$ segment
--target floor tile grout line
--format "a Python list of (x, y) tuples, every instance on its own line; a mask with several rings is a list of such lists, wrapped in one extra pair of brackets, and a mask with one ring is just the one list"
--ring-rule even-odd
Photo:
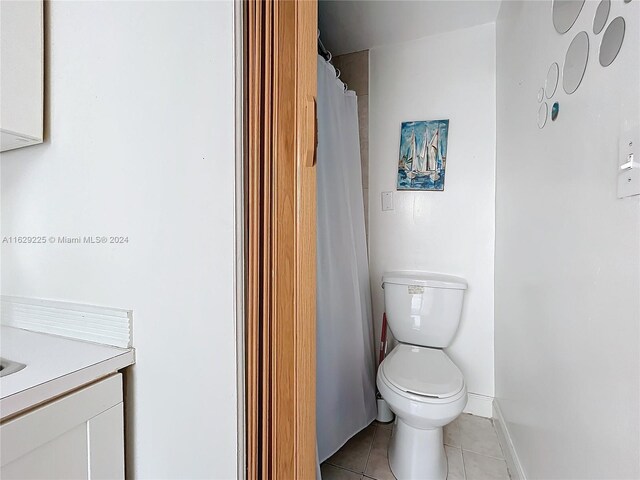
[(466, 467), (464, 459), (464, 454), (462, 449), (460, 449), (461, 453), (462, 462), (463, 472), (463, 476), (464, 480), (468, 479), (467, 478), (466, 473)]
[[(327, 463), (325, 464), (330, 465), (333, 467), (341, 469), (339, 470), (344, 470), (351, 473), (355, 473), (357, 475), (364, 475), (364, 472), (360, 472), (356, 470), (353, 470), (349, 468), (341, 466), (342, 465), (337, 465), (334, 463), (329, 463), (329, 462), (325, 460), (325, 461), (321, 463)], [(366, 464), (365, 466), (365, 471), (366, 469)]]
[[(336, 468), (350, 472), (358, 475), (365, 476), (366, 467), (367, 467), (373, 443), (377, 430), (377, 426), (374, 421), (365, 427), (365, 429), (362, 429), (361, 432), (368, 428), (372, 426), (374, 427), (374, 433), (370, 442), (364, 468), (363, 466), (363, 471), (359, 471), (334, 463), (330, 461), (333, 456), (325, 460), (321, 465), (326, 463), (326, 464)], [(372, 478), (371, 476), (366, 478)], [(347, 443), (349, 443), (350, 439)]]
[(472, 450), (459, 447), (463, 452), (464, 451), (475, 454), (481, 456), (490, 458), (498, 460), (502, 460), (506, 462), (506, 459), (501, 457), (497, 457), (492, 455), (489, 455)]
[(503, 458), (505, 462), (507, 469), (507, 473), (510, 480), (512, 477), (511, 472), (509, 466), (509, 462), (507, 462), (507, 457), (506, 453), (499, 436), (498, 437), (497, 430), (495, 420), (495, 418), (491, 418), (491, 423), (498, 439), (498, 443), (502, 453)]
[(378, 426), (374, 424), (374, 433), (371, 440), (369, 447), (369, 451), (368, 451), (364, 469), (362, 473), (364, 476), (367, 471), (367, 469), (372, 449), (378, 430)]
[[(358, 480), (379, 480), (376, 474), (366, 474), (367, 470), (371, 461), (371, 456), (373, 452), (373, 446), (377, 440), (379, 435), (385, 435), (392, 434), (393, 429), (387, 428), (374, 422), (368, 426), (374, 428), (368, 446), (364, 445), (367, 450), (364, 465), (361, 470), (331, 463), (327, 458), (326, 463), (332, 467), (336, 468), (340, 471), (351, 473), (358, 476)], [(507, 463), (504, 453), (505, 450), (497, 435), (495, 424), (489, 419), (488, 419), (493, 431), (493, 436), (495, 435), (500, 451), (498, 455), (482, 453), (472, 448), (464, 448), (461, 440), (459, 445), (454, 445), (444, 442), (442, 443), (448, 448), (457, 449), (461, 452), (463, 480), (467, 480), (466, 461), (468, 454), (477, 455), (478, 457), (498, 461), (506, 465), (506, 472), (510, 480), (512, 478)], [(487, 438), (487, 441), (491, 439)]]
[(337, 464), (332, 464), (326, 461), (322, 463), (326, 463), (331, 466), (337, 468), (341, 470), (345, 470), (345, 471), (359, 475), (364, 475), (364, 473), (363, 472), (359, 472), (343, 466), (335, 465)]
[(475, 452), (467, 450), (462, 450), (463, 456), (463, 467), (465, 474), (465, 480), (466, 480), (466, 466), (464, 458), (465, 458), (464, 453), (471, 453), (482, 457), (489, 458), (495, 460), (500, 460), (504, 462), (505, 464), (505, 469), (507, 473), (508, 479), (510, 480), (512, 479), (511, 474), (506, 463), (506, 460), (479, 454)]
[(491, 422), (492, 426), (496, 434), (496, 436), (498, 439), (498, 444), (502, 453), (503, 458), (506, 460), (505, 450), (503, 447), (501, 442), (500, 441), (500, 437), (498, 437), (497, 432), (496, 426), (493, 418), (492, 417)]
[[(504, 453), (504, 450), (497, 435), (497, 432), (492, 418), (478, 417), (484, 419), (488, 421), (491, 426), (491, 429), (495, 435), (496, 442), (501, 452), (501, 457), (496, 456), (478, 452), (474, 450), (464, 447), (462, 439), (462, 428), (460, 432), (461, 436), (460, 441), (460, 447), (455, 447), (469, 452), (479, 455), (495, 459), (504, 460), (506, 463), (506, 457)], [(462, 416), (456, 419), (455, 421), (459, 421)]]

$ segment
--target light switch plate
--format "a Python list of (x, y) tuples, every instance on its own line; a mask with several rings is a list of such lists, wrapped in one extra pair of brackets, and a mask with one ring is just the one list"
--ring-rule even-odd
[(389, 211), (394, 209), (393, 202), (393, 194), (392, 190), (387, 192), (382, 192), (381, 196), (382, 204), (382, 211)]
[(619, 141), (619, 148), (618, 165), (620, 169), (632, 167), (637, 169), (640, 165), (640, 126), (634, 126), (627, 129), (621, 134)]
[(618, 198), (623, 198), (636, 195), (640, 195), (640, 127), (635, 125), (625, 130), (621, 135), (619, 140), (618, 163), (618, 181), (617, 194)]

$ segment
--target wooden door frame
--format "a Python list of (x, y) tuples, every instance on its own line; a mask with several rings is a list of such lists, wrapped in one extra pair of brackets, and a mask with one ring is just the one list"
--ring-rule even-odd
[(315, 118), (317, 30), (317, 0), (248, 0), (245, 4), (246, 57), (247, 179), (247, 278), (245, 347), (246, 385), (246, 441), (247, 479), (313, 479), (316, 474), (315, 398), (316, 294), (316, 186), (315, 151), (316, 133)]

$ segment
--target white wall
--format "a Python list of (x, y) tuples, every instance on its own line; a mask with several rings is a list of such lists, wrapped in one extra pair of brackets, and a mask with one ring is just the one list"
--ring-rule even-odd
[(132, 431), (135, 477), (142, 479), (177, 478), (236, 478), (236, 369), (234, 318), (234, 19), (232, 2), (50, 2), (47, 21), (49, 132), (46, 144), (2, 154), (1, 235), (125, 235), (130, 239), (127, 245), (90, 246), (84, 245), (2, 246), (2, 293), (129, 308), (134, 310), (134, 341), (138, 359), (133, 371)]
[[(448, 273), (465, 277), (469, 283), (459, 332), (448, 352), (463, 372), (470, 392), (493, 397), (493, 299), (495, 132), (495, 25), (488, 24), (406, 43), (376, 48), (370, 51), (370, 204), (369, 221), (370, 261), (376, 338), (379, 338), (384, 301), (380, 281), (385, 270), (409, 269)], [(450, 118), (446, 179), (444, 192), (394, 192), (395, 211), (381, 211), (381, 191), (395, 191), (399, 148), (400, 125), (402, 121), (435, 119)]]
[[(504, 2), (497, 28), (497, 93), (496, 330), (496, 396), (527, 479), (640, 478), (640, 199), (616, 199), (617, 140), (624, 124), (640, 120), (640, 2), (612, 1), (610, 19), (623, 14), (627, 23), (626, 39), (619, 56), (608, 69), (598, 64), (599, 37), (592, 35), (593, 14), (599, 2), (587, 2), (575, 26), (565, 35), (558, 35), (551, 25), (551, 1)], [(560, 89), (553, 98), (561, 103), (559, 118), (540, 131), (536, 125), (537, 95), (552, 61), (562, 65), (568, 44), (580, 29), (589, 32), (591, 52), (583, 85), (570, 97)]]

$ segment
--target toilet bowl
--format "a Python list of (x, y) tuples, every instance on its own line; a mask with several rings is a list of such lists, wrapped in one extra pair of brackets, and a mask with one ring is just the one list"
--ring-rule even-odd
[[(447, 475), (447, 464), (443, 441), (443, 426), (451, 422), (461, 414), (467, 402), (467, 391), (461, 373), (441, 350), (436, 350), (432, 353), (445, 357), (441, 363), (449, 362), (448, 368), (438, 370), (441, 365), (437, 362), (412, 382), (406, 373), (396, 378), (385, 363), (397, 361), (402, 350), (409, 349), (417, 358), (425, 347), (421, 347), (399, 344), (383, 362), (378, 370), (377, 381), (378, 390), (397, 417), (389, 447), (388, 456), (391, 469), (398, 480), (413, 479), (445, 480)], [(424, 377), (443, 381), (432, 388), (419, 387), (420, 383), (425, 384)], [(416, 365), (424, 366), (426, 362), (416, 362)], [(412, 360), (409, 353), (406, 360)]]
[(445, 480), (447, 476), (447, 463), (443, 440), (443, 427), (460, 415), (467, 403), (467, 392), (463, 374), (442, 349), (450, 345), (457, 331), (461, 315), (464, 292), (467, 287), (466, 280), (457, 277), (435, 273), (421, 272), (387, 272), (383, 277), (385, 308), (389, 327), (393, 335), (399, 343), (380, 364), (376, 381), (379, 392), (396, 416), (396, 423), (393, 430), (388, 453), (390, 468), (397, 479)]

